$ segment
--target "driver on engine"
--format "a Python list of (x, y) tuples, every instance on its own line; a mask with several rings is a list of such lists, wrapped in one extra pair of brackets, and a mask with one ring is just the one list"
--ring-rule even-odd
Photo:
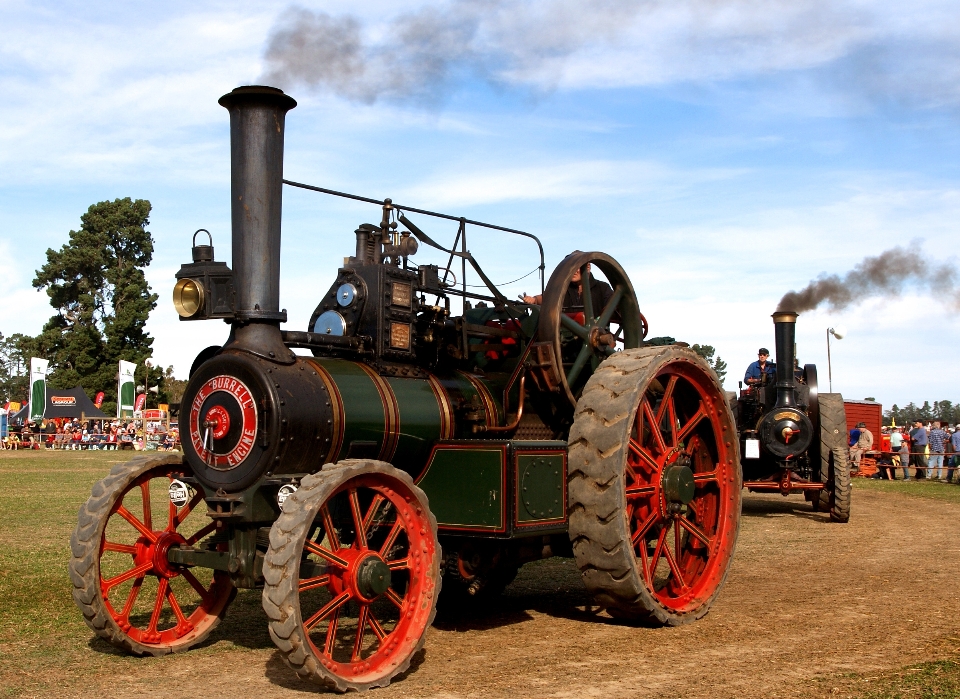
[(774, 363), (768, 361), (769, 357), (769, 349), (761, 347), (758, 351), (758, 360), (750, 364), (745, 372), (744, 381), (748, 386), (761, 385), (775, 379), (776, 368)]
[[(577, 268), (574, 272), (563, 300), (563, 312), (570, 314), (580, 313), (584, 312), (583, 291), (581, 269)], [(594, 315), (598, 317), (613, 294), (613, 290), (607, 282), (594, 278), (590, 271), (591, 266), (588, 262), (586, 268), (590, 284), (591, 297)], [(531, 296), (524, 294), (521, 299), (526, 303), (538, 305), (542, 305), (542, 294)], [(573, 255), (581, 251), (574, 251)]]

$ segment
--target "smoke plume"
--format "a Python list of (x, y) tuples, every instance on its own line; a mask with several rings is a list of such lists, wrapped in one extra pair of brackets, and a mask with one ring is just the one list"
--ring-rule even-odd
[(260, 81), (288, 89), (302, 85), (365, 104), (381, 100), (439, 106), (456, 89), (476, 82), (538, 95), (558, 88), (589, 89), (708, 82), (764, 76), (774, 72), (830, 68), (814, 76), (846, 97), (859, 96), (870, 101), (896, 101), (936, 108), (960, 104), (960, 15), (955, 0), (926, 0), (936, 7), (906, 14), (898, 4), (868, 3), (851, 0), (601, 0), (426, 0), (429, 4), (392, 16), (337, 16), (292, 6), (280, 14), (269, 32)]
[(907, 285), (913, 285), (941, 294), (956, 306), (960, 308), (960, 290), (957, 286), (957, 276), (953, 269), (946, 265), (929, 264), (918, 252), (898, 247), (882, 252), (879, 256), (866, 258), (843, 276), (823, 274), (800, 291), (790, 291), (783, 296), (777, 307), (777, 311), (793, 311), (799, 313), (812, 310), (825, 303), (833, 310), (841, 310), (869, 297), (880, 296), (898, 296)]

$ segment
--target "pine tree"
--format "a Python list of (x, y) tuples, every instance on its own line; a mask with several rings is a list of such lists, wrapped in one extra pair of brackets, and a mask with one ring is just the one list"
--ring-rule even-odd
[[(65, 388), (80, 384), (90, 396), (103, 389), (109, 402), (116, 401), (116, 377), (118, 360), (123, 359), (141, 364), (151, 353), (152, 338), (144, 330), (150, 312), (156, 307), (157, 295), (150, 292), (144, 273), (152, 258), (154, 242), (147, 229), (151, 205), (149, 201), (126, 198), (93, 204), (81, 218), (81, 229), (69, 232), (69, 242), (58, 251), (47, 249), (47, 263), (37, 273), (32, 285), (46, 290), (56, 314), (47, 323), (36, 341), (40, 355), (51, 360), (51, 384)], [(163, 371), (158, 368), (149, 376), (154, 386), (162, 380)]]

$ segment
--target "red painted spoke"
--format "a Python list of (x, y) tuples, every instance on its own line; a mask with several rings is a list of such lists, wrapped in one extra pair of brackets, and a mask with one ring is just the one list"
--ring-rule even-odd
[(339, 619), (340, 609), (339, 607), (334, 610), (330, 620), (326, 634), (324, 646), (324, 654), (329, 657), (331, 657), (334, 649)]
[(169, 587), (169, 581), (165, 578), (160, 577), (159, 581), (157, 595), (149, 625), (147, 630), (149, 635), (157, 632), (157, 627), (165, 598)]
[(670, 433), (673, 437), (671, 446), (675, 448), (679, 445), (681, 438), (677, 432), (677, 420), (676, 416), (675, 403), (671, 397), (671, 399), (667, 408), (667, 417), (670, 427)]
[(183, 635), (194, 627), (189, 623), (174, 595), (172, 588), (168, 584), (167, 596), (167, 600), (177, 620), (178, 637)]
[(175, 530), (189, 515), (197, 504), (203, 500), (203, 492), (198, 491), (190, 501), (174, 515), (172, 516), (171, 521), (174, 524), (171, 530)]
[(366, 535), (380, 505), (386, 499), (378, 493), (376, 493), (364, 517), (363, 524), (363, 529)]
[(402, 528), (401, 520), (398, 516), (393, 525), (391, 530), (379, 551), (381, 558), (386, 558), (394, 544)]
[(321, 509), (322, 518), (324, 529), (330, 544), (331, 549), (335, 551), (340, 549), (341, 547), (337, 533), (332, 521), (332, 519), (326, 504)]
[[(669, 546), (663, 546), (663, 553), (674, 576), (682, 589), (687, 587), (676, 560), (670, 550)], [(677, 555), (677, 559), (679, 559), (680, 553), (680, 536), (675, 523), (674, 528), (676, 533), (675, 535)]]
[(330, 576), (327, 574), (322, 575), (300, 580), (299, 583), (299, 591), (302, 592), (319, 587), (322, 587), (328, 585), (330, 581)]
[(643, 414), (647, 424), (650, 426), (650, 430), (660, 454), (664, 454), (667, 450), (659, 425), (648, 402), (645, 398), (642, 403)]
[(361, 604), (357, 623), (356, 636), (353, 650), (351, 658), (351, 662), (355, 662), (361, 658), (363, 639), (369, 616), (369, 605), (365, 604)]
[(701, 420), (707, 416), (701, 401), (697, 411), (680, 431), (680, 432), (677, 436), (677, 442), (682, 441), (687, 434), (692, 431)]
[(688, 442), (686, 447), (684, 451), (685, 454), (692, 457), (696, 451), (698, 447), (700, 447), (702, 441), (698, 435), (694, 435)]
[(150, 495), (149, 479), (140, 484), (143, 512), (143, 523), (147, 529), (152, 530), (152, 505)]
[(202, 602), (206, 605), (208, 602), (208, 592), (200, 582), (193, 574), (190, 570), (185, 569), (181, 571), (182, 577), (190, 584), (201, 598)]
[(349, 495), (350, 507), (356, 533), (355, 546), (360, 549), (367, 549), (366, 535), (363, 529), (363, 519), (361, 516), (357, 492), (355, 488), (349, 491)]
[[(631, 438), (628, 444), (629, 449), (633, 452), (655, 472), (660, 466), (655, 459), (649, 454), (646, 451), (637, 441)], [(631, 466), (637, 465), (639, 464), (631, 464)]]
[(659, 515), (657, 511), (653, 511), (650, 515), (637, 530), (632, 537), (632, 545), (635, 547), (642, 543), (642, 550), (645, 551), (646, 543), (643, 539), (650, 528), (658, 519)]
[(114, 615), (115, 620), (120, 621), (128, 621), (136, 599), (140, 591), (140, 590), (145, 577), (141, 576), (136, 578), (123, 608), (119, 614)]
[(303, 623), (305, 631), (309, 631), (317, 624), (329, 615), (338, 609), (350, 599), (351, 593), (347, 590), (345, 590), (330, 601), (316, 613)]
[(626, 487), (625, 492), (627, 497), (636, 497), (655, 494), (657, 489), (656, 486), (650, 485), (644, 486), (636, 486)]
[(678, 378), (677, 376), (671, 376), (668, 380), (661, 402), (656, 415), (657, 424), (659, 425), (663, 418), (667, 406), (672, 404), (672, 397)]
[(131, 524), (136, 529), (152, 543), (156, 543), (158, 537), (153, 531), (142, 523), (123, 506), (122, 505), (117, 509), (117, 513)]
[(304, 543), (304, 548), (311, 552), (340, 567), (346, 569), (348, 566), (348, 562), (344, 559), (325, 549), (318, 544), (309, 540)]
[(141, 577), (152, 570), (152, 562), (148, 562), (126, 571), (108, 580), (101, 580), (101, 590), (105, 593), (110, 589), (130, 579)]
[(706, 546), (710, 548), (712, 544), (712, 540), (696, 525), (685, 517), (678, 517), (676, 521), (692, 535), (699, 540)]
[(215, 521), (208, 524), (186, 539), (187, 545), (192, 545), (199, 541), (208, 534), (212, 532), (216, 529), (216, 523)]
[(402, 609), (403, 605), (403, 601), (392, 588), (388, 588), (386, 592), (384, 593), (387, 599), (393, 603), (398, 609)]
[(374, 616), (372, 610), (368, 614), (368, 621), (371, 628), (381, 643), (388, 635), (379, 622)]
[(695, 483), (704, 483), (712, 481), (718, 481), (718, 472), (716, 468), (712, 471), (703, 473), (695, 473), (693, 477)]
[(664, 544), (667, 531), (667, 527), (665, 525), (659, 535), (653, 555), (650, 562), (649, 571), (649, 582), (652, 590), (654, 578), (654, 574), (661, 555), (665, 549)]
[(103, 550), (105, 552), (109, 551), (128, 554), (135, 555), (137, 551), (136, 547), (132, 545), (123, 544), (106, 541), (104, 541)]
[(388, 567), (391, 571), (398, 570), (403, 570), (408, 568), (408, 559), (404, 558), (393, 561), (386, 561)]

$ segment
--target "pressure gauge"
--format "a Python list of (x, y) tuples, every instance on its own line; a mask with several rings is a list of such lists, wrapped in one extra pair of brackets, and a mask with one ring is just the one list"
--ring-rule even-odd
[(336, 311), (328, 310), (321, 314), (318, 318), (314, 326), (313, 333), (338, 336), (344, 336), (346, 328), (346, 322), (342, 315)]

